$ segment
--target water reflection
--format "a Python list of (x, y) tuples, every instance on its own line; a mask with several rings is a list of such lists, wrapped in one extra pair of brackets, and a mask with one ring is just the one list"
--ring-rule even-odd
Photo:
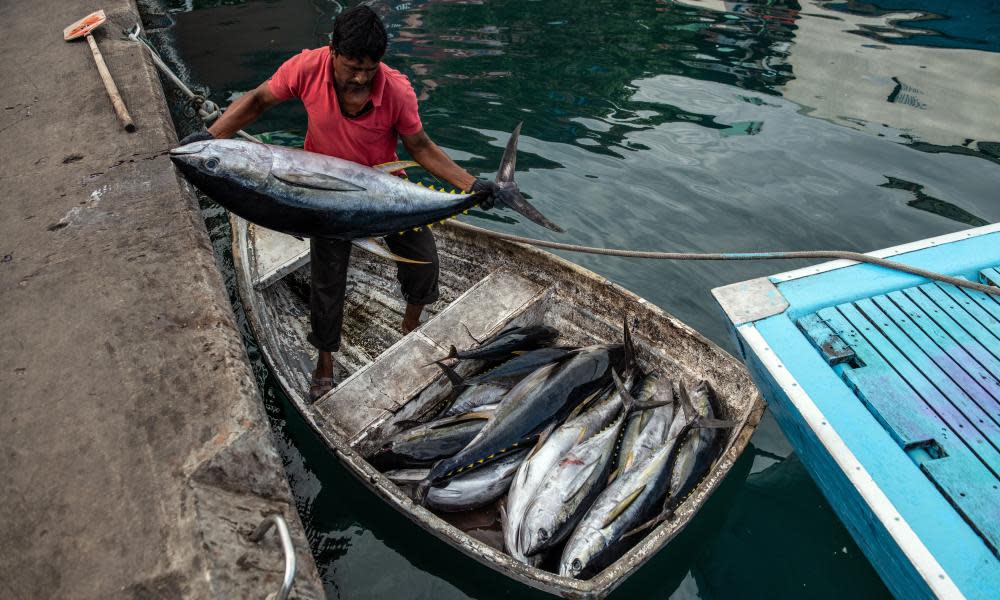
[[(804, 14), (787, 59), (796, 76), (780, 89), (783, 96), (802, 105), (809, 114), (901, 142), (920, 142), (928, 146), (976, 149), (980, 142), (1000, 141), (1000, 110), (995, 100), (1000, 74), (1000, 54), (970, 50), (991, 34), (987, 28), (998, 22), (1000, 10), (995, 3), (963, 3), (960, 17), (953, 2), (922, 0), (906, 2), (893, 1), (872, 3), (806, 2), (808, 18)], [(979, 20), (976, 11), (993, 12), (993, 20)], [(952, 37), (961, 29), (967, 37)], [(996, 45), (997, 35), (994, 30), (992, 45)]]
[[(492, 174), (512, 126), (524, 120), (518, 165), (520, 187), (569, 232), (559, 241), (644, 249), (710, 251), (880, 248), (1000, 219), (1000, 117), (995, 96), (1000, 76), (996, 3), (953, 3), (929, 0), (725, 2), (721, 0), (597, 1), (430, 1), (370, 2), (384, 18), (393, 37), (387, 62), (409, 75), (421, 100), (421, 116), (429, 133), (465, 166), (482, 175)], [(616, 597), (840, 596), (845, 581), (858, 596), (887, 594), (799, 464), (749, 454), (685, 535), (636, 575)], [(452, 598), (532, 595), (524, 587), (496, 575), (426, 535), (348, 476), (282, 398), (251, 347), (289, 475), (331, 598), (379, 594)], [(175, 27), (162, 35), (175, 41), (194, 81), (222, 105), (268, 77), (280, 63), (303, 48), (324, 45), (340, 3), (330, 0), (264, 0), (241, 2), (172, 2)], [(712, 287), (801, 265), (669, 263), (566, 254), (661, 306), (720, 344), (729, 344), (710, 291)], [(276, 143), (299, 144), (305, 113), (289, 101), (254, 126)], [(754, 446), (779, 458), (790, 455), (789, 445), (768, 415), (753, 438)], [(495, 211), (491, 227), (545, 237), (549, 233)], [(228, 243), (223, 213), (209, 208), (217, 249), (223, 254)]]

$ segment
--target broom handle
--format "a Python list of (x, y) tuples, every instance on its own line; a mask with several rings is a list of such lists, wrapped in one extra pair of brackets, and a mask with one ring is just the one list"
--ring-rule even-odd
[(89, 44), (98, 70), (114, 109), (118, 117), (127, 132), (131, 132), (135, 131), (135, 126), (122, 98), (108, 69), (101, 53), (93, 36), (89, 33), (86, 37)]

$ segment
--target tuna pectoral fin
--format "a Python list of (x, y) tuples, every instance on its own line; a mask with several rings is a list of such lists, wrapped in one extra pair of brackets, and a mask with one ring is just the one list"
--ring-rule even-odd
[(444, 373), (454, 387), (457, 387), (465, 385), (464, 379), (453, 369), (440, 361), (436, 361), (432, 364), (436, 364)]
[(630, 494), (617, 505), (610, 513), (601, 527), (606, 528), (612, 523), (636, 500), (646, 487), (646, 485), (642, 485)]
[(395, 161), (374, 165), (373, 168), (390, 174), (407, 168), (420, 167), (419, 163), (412, 161), (405, 161), (401, 160), (399, 161)]
[(330, 191), (359, 192), (366, 189), (351, 182), (328, 174), (288, 165), (279, 165), (272, 168), (271, 175), (277, 179), (291, 186)]
[(415, 264), (429, 264), (429, 262), (410, 259), (399, 256), (393, 253), (385, 246), (373, 238), (353, 239), (352, 243), (356, 246), (378, 256), (399, 262)]
[(561, 498), (563, 503), (566, 504), (580, 492), (584, 489), (585, 485), (589, 482), (595, 470), (598, 466), (598, 461), (583, 466), (566, 486), (562, 488)]
[[(633, 406), (633, 410), (644, 411), (672, 404), (674, 404), (674, 399), (669, 400), (653, 401), (636, 401)], [(643, 422), (642, 427), (646, 426)]]
[(643, 523), (623, 534), (619, 539), (624, 539), (647, 530), (657, 525), (668, 518), (667, 514), (663, 513)]

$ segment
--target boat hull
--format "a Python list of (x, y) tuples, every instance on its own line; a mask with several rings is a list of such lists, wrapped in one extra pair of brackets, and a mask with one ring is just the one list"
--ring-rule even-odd
[[(567, 578), (520, 563), (501, 550), (475, 538), (411, 500), (407, 494), (367, 462), (362, 451), (377, 426), (352, 427), (331, 421), (330, 411), (308, 403), (306, 395), (309, 360), (296, 345), (301, 326), (282, 322), (281, 303), (253, 284), (258, 280), (268, 280), (269, 274), (257, 271), (257, 240), (262, 233), (237, 217), (233, 217), (233, 252), (240, 295), (266, 361), (297, 410), (353, 475), (374, 493), (425, 530), (479, 562), (519, 582), (565, 598), (602, 598), (640, 567), (681, 530), (722, 481), (745, 448), (763, 413), (764, 403), (742, 364), (680, 321), (623, 288), (575, 264), (532, 247), (486, 238), (477, 238), (458, 228), (445, 226), (434, 229), (442, 259), (443, 301), (463, 299), (462, 288), (470, 289), (481, 277), (497, 270), (511, 271), (547, 288), (552, 301), (537, 310), (549, 310), (548, 317), (561, 319), (562, 328), (575, 330), (575, 343), (620, 340), (621, 318), (627, 314), (646, 361), (664, 365), (671, 376), (710, 380), (723, 404), (723, 417), (740, 423), (730, 432), (712, 469), (677, 510), (673, 519), (658, 526), (617, 561), (589, 580)], [(405, 337), (377, 348), (354, 349), (350, 340), (340, 353), (348, 363), (367, 351), (372, 361), (397, 354), (408, 341)], [(401, 304), (384, 315), (367, 316), (373, 323), (385, 321), (385, 327), (396, 327)], [(366, 269), (391, 279), (392, 265), (367, 264)], [(374, 325), (367, 328), (370, 337), (390, 336)], [(361, 275), (351, 280), (355, 294), (366, 283)], [(370, 298), (347, 312), (366, 311), (373, 302)], [(346, 364), (345, 370), (367, 369), (366, 363), (353, 368)], [(345, 325), (345, 338), (350, 338), (350, 324)], [(450, 286), (450, 278), (466, 281)], [(352, 261), (364, 262), (367, 258), (355, 256)], [(421, 329), (433, 329), (427, 322)]]

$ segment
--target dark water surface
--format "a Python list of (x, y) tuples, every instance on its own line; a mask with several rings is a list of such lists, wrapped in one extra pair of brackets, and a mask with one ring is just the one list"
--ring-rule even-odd
[[(569, 1), (402, 1), (370, 3), (384, 17), (392, 38), (386, 62), (409, 76), (420, 98), (424, 128), (461, 164), (484, 177), (496, 169), (508, 132), (523, 120), (517, 180), (540, 209), (568, 230), (560, 237), (528, 223), (475, 222), (506, 231), (581, 244), (677, 251), (725, 251), (835, 249), (867, 251), (1000, 220), (1000, 1), (878, 0), (871, 2)], [(615, 598), (716, 598), (883, 597), (889, 594), (798, 461), (772, 419), (767, 415), (740, 464), (684, 533), (617, 591)], [(379, 501), (343, 470), (282, 396), (247, 332), (248, 345), (312, 547), (330, 598), (517, 598), (542, 596), (494, 573), (430, 537)], [(222, 105), (266, 79), (284, 60), (302, 49), (324, 45), (341, 4), (330, 0), (174, 1), (166, 4), (172, 19), (149, 19), (156, 40), (184, 66), (183, 76)], [(569, 258), (624, 285), (682, 319), (728, 350), (731, 346), (710, 288), (794, 268), (804, 263), (703, 263), (659, 262), (565, 254)], [(270, 112), (250, 130), (294, 143), (306, 128), (304, 110), (292, 101)], [(233, 282), (227, 225), (217, 206), (204, 210), (228, 279)]]

